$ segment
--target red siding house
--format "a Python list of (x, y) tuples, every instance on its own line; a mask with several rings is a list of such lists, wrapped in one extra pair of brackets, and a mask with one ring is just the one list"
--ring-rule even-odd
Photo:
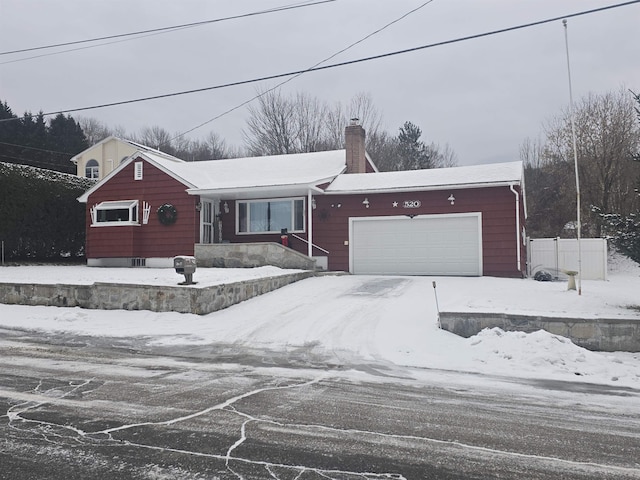
[(522, 277), (525, 271), (524, 232), (525, 208), (522, 163), (517, 162), (398, 172), (379, 172), (364, 150), (364, 130), (358, 124), (346, 127), (345, 150), (200, 162), (186, 162), (151, 149), (139, 150), (78, 199), (87, 204), (87, 261), (89, 266), (171, 266), (175, 255), (194, 255), (195, 244), (280, 242), (285, 228), (289, 247), (316, 259), (319, 266), (329, 270), (365, 274), (495, 276)]

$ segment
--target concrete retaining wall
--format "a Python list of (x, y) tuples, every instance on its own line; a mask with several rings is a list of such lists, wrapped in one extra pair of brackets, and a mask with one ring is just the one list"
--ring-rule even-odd
[(104, 283), (95, 283), (91, 285), (37, 284), (20, 284), (0, 283), (0, 303), (11, 304), (71, 307), (77, 306), (89, 309), (100, 309), (149, 310), (159, 312), (173, 312), (203, 314), (210, 313), (314, 275), (308, 271), (199, 288), (187, 286), (157, 286)]
[(581, 319), (519, 315), (498, 313), (450, 312), (440, 312), (441, 328), (466, 338), (474, 335), (486, 328), (498, 327), (506, 331), (515, 331), (532, 332), (542, 329), (551, 333), (569, 338), (577, 345), (593, 351), (619, 351), (640, 352), (640, 319)]
[(315, 270), (316, 266), (315, 260), (280, 244), (271, 242), (272, 243), (232, 243), (210, 244), (195, 244), (195, 255), (198, 267), (235, 268), (254, 267), (271, 265), (286, 269), (292, 269)]

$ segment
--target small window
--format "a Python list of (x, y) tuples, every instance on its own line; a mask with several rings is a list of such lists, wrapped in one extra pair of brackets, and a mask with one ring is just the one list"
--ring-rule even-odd
[(246, 201), (241, 201), (237, 202), (237, 233), (280, 233), (282, 229), (286, 229), (291, 232), (304, 232), (305, 217), (304, 212), (304, 199), (281, 199)]
[(94, 159), (90, 159), (86, 164), (85, 169), (85, 177), (91, 179), (98, 179), (99, 177), (99, 165), (98, 161)]
[(96, 205), (91, 209), (92, 221), (92, 226), (113, 226), (138, 225), (138, 200), (126, 200), (124, 201), (107, 201)]
[(134, 165), (134, 180), (142, 180), (143, 178), (143, 162), (135, 162)]

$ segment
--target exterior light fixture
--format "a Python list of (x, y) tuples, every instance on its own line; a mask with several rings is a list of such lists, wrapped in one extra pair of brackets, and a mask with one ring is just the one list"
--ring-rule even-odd
[(314, 209), (315, 211), (316, 207), (317, 207), (315, 198), (312, 198), (311, 205), (313, 210)]
[(200, 202), (198, 202), (195, 207), (196, 211), (200, 212), (202, 208), (202, 203)]
[(452, 194), (448, 197), (448, 201), (450, 201), (451, 205), (454, 205), (455, 201), (455, 198), (453, 194)]
[(366, 208), (369, 208), (370, 206), (370, 202), (369, 202), (367, 197), (366, 196), (362, 203)]
[(225, 201), (223, 204), (223, 209), (224, 213), (228, 214), (229, 212), (229, 207), (227, 202)]

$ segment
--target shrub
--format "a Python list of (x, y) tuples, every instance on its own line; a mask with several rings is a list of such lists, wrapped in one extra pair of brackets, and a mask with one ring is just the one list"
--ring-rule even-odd
[(31, 260), (46, 261), (80, 258), (84, 256), (85, 234), (85, 206), (77, 201), (78, 197), (94, 183), (89, 180), (72, 175), (28, 166), (0, 162), (0, 240), (4, 242), (5, 259), (10, 261), (21, 260)]

